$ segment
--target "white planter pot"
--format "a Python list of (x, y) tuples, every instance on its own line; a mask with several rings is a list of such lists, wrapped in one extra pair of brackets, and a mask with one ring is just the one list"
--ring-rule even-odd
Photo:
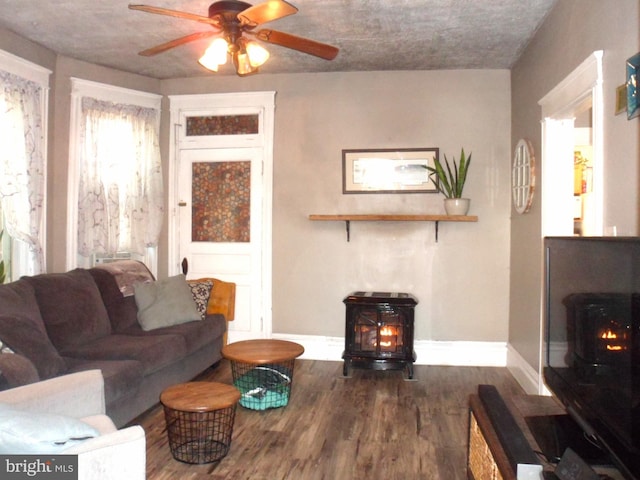
[(466, 198), (445, 198), (444, 201), (444, 205), (447, 215), (465, 215), (468, 213), (470, 205), (470, 199)]

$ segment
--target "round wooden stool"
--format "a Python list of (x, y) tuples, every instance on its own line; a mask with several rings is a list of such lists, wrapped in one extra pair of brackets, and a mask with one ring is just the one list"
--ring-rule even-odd
[(295, 359), (304, 353), (304, 348), (296, 343), (282, 340), (264, 339), (256, 339), (237, 342), (224, 346), (221, 354), (230, 361), (234, 385), (241, 393), (240, 406), (255, 410), (263, 410), (282, 407), (288, 404), (293, 377), (294, 363)]
[(232, 386), (213, 382), (189, 382), (168, 387), (161, 393), (160, 400), (164, 408), (170, 450), (175, 459), (183, 462), (198, 464), (215, 462), (227, 455), (230, 447), (237, 403), (240, 398), (240, 392)]

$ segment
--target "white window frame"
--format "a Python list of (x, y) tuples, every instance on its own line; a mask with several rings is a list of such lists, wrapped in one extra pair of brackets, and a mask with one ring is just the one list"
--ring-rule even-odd
[[(41, 88), (40, 95), (43, 142), (42, 148), (44, 160), (43, 211), (40, 228), (39, 240), (43, 254), (43, 263), (42, 268), (46, 271), (47, 257), (46, 243), (47, 205), (48, 138), (48, 122), (49, 78), (53, 71), (0, 49), (0, 70), (13, 74), (38, 84)], [(24, 275), (32, 275), (43, 272), (35, 272), (32, 264), (29, 264), (29, 246), (23, 242), (11, 239), (11, 280), (15, 280)]]
[[(77, 140), (80, 133), (80, 122), (82, 118), (81, 107), (83, 97), (91, 97), (99, 100), (156, 109), (160, 117), (162, 95), (154, 94), (72, 77), (69, 148), (69, 159), (67, 209), (68, 215), (67, 234), (66, 267), (68, 271), (78, 266), (78, 245), (77, 241), (79, 168), (78, 163)], [(144, 262), (154, 275), (157, 276), (157, 247), (148, 247), (144, 256), (138, 259)]]

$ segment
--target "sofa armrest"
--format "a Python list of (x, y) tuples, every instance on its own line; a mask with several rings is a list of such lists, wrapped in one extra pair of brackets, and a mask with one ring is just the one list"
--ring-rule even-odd
[(216, 279), (212, 279), (214, 284), (209, 301), (207, 312), (211, 314), (220, 313), (224, 315), (227, 321), (233, 321), (235, 317), (235, 306), (236, 284), (232, 282), (227, 282)]
[(146, 444), (145, 433), (142, 427), (136, 425), (84, 441), (63, 452), (65, 454), (78, 454), (78, 480), (120, 480), (124, 479), (131, 480), (144, 480), (146, 472)]
[(104, 388), (104, 382), (101, 370), (89, 370), (60, 376), (0, 392), (0, 402), (10, 404), (23, 410), (38, 412), (46, 412), (80, 418), (105, 413)]

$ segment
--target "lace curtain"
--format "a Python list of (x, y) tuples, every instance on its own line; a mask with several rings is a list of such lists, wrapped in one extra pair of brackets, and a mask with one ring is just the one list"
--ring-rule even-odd
[(41, 273), (43, 269), (43, 248), (40, 240), (43, 221), (43, 210), (45, 186), (45, 175), (44, 134), (42, 124), (42, 86), (36, 83), (0, 70), (0, 194), (7, 232), (13, 239), (21, 241), (29, 246), (30, 262), (34, 274)]
[(158, 137), (159, 127), (159, 112), (155, 109), (109, 102), (82, 97), (82, 118), (79, 141), (78, 253), (86, 258), (92, 254), (109, 255), (124, 251), (144, 255), (147, 248), (157, 246), (163, 219), (163, 185)]

